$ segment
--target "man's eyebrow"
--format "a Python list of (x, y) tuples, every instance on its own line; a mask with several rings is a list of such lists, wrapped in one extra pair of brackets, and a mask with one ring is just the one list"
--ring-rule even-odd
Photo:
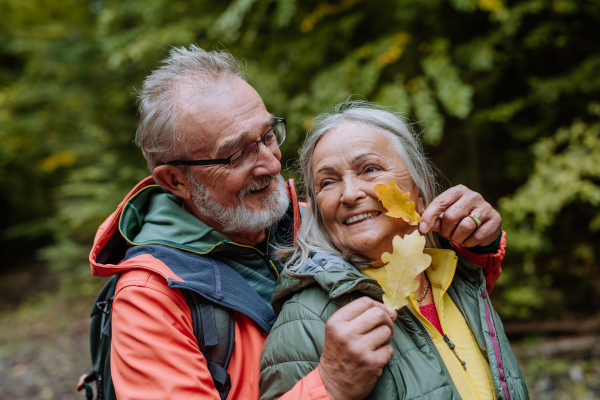
[[(234, 139), (227, 141), (220, 146), (219, 146), (218, 150), (217, 150), (219, 154), (225, 151), (226, 150), (230, 150), (238, 146), (240, 142), (244, 141), (250, 134), (249, 132), (243, 132), (240, 136)], [(273, 120), (273, 116), (270, 116), (269, 120), (262, 124), (262, 126), (261, 126), (263, 130), (268, 126), (272, 124)]]
[(372, 153), (364, 153), (354, 158), (351, 163), (354, 164), (360, 160), (362, 158), (370, 155), (379, 156), (378, 154)]
[(246, 139), (249, 135), (248, 131), (241, 134), (241, 135), (234, 139), (227, 141), (220, 146), (219, 146), (218, 150), (218, 154), (220, 154), (226, 150), (230, 150), (236, 147), (241, 142)]

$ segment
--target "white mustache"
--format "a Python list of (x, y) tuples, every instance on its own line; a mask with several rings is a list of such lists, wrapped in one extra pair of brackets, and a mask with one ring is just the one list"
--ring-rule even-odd
[(249, 192), (263, 189), (267, 187), (273, 179), (279, 180), (277, 175), (277, 177), (266, 175), (262, 176), (244, 188), (239, 191), (237, 195), (240, 200), (243, 200), (244, 196)]

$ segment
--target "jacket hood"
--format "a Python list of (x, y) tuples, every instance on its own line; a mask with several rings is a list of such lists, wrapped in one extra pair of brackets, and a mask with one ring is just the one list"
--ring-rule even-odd
[(130, 245), (161, 244), (184, 249), (189, 251), (205, 253), (210, 251), (219, 243), (228, 241), (225, 236), (205, 224), (193, 215), (183, 209), (181, 200), (176, 196), (163, 190), (157, 185), (149, 185), (142, 188), (130, 198), (123, 208), (118, 223), (118, 228), (121, 234)]
[[(202, 255), (209, 253), (217, 257), (235, 258), (251, 268), (254, 263), (266, 261), (275, 268), (272, 261), (258, 249), (230, 241), (223, 235), (205, 224), (193, 215), (184, 210), (178, 197), (161, 189), (154, 181), (152, 177), (148, 177), (134, 187), (117, 208), (98, 229), (89, 258), (92, 271), (95, 276), (110, 276), (127, 269), (136, 268), (148, 269), (144, 263), (137, 266), (130, 263), (122, 264), (128, 249), (133, 246), (148, 245), (161, 245)], [(268, 242), (276, 241), (282, 242), (289, 241), (299, 225), (300, 221), (297, 200), (290, 202), (289, 212), (282, 221), (268, 231)], [(166, 279), (170, 278), (179, 279), (166, 265), (152, 267), (152, 271), (160, 274)], [(295, 200), (295, 192), (292, 180), (286, 186)], [(270, 244), (265, 248), (268, 252)]]
[(293, 266), (284, 269), (275, 285), (271, 302), (275, 312), (279, 313), (288, 296), (303, 289), (311, 284), (318, 283), (328, 294), (332, 300), (344, 294), (354, 291), (359, 291), (369, 296), (380, 300), (384, 292), (374, 279), (366, 276), (352, 265), (337, 255), (323, 252), (318, 252), (299, 266)]
[[(125, 257), (129, 244), (121, 234), (119, 227), (120, 216), (130, 200), (141, 190), (147, 187), (156, 185), (152, 177), (148, 177), (136, 185), (129, 193), (117, 208), (104, 222), (97, 231), (89, 257), (91, 267), (93, 275), (105, 277), (116, 274), (132, 267), (118, 265)], [(167, 279), (171, 278), (178, 279), (176, 275), (166, 266), (158, 266), (155, 271)]]

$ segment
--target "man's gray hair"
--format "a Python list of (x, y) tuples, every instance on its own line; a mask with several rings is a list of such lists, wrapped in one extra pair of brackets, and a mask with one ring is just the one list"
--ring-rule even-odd
[(163, 65), (145, 78), (142, 88), (138, 95), (140, 120), (135, 141), (142, 151), (147, 162), (150, 173), (158, 166), (165, 162), (183, 158), (188, 155), (185, 137), (179, 126), (179, 115), (181, 107), (180, 100), (182, 88), (186, 86), (192, 89), (193, 93), (202, 95), (205, 91), (210, 89), (220, 80), (237, 77), (245, 80), (243, 64), (227, 51), (206, 51), (195, 45), (190, 45), (187, 49), (183, 47), (174, 47), (170, 50), (169, 57), (162, 61)]
[[(331, 112), (327, 112), (317, 117), (310, 128), (308, 136), (300, 150), (299, 166), (304, 180), (308, 205), (306, 212), (296, 238), (297, 247), (280, 249), (277, 254), (283, 258), (287, 258), (286, 266), (294, 264), (299, 265), (306, 261), (313, 252), (329, 252), (342, 257), (360, 269), (373, 264), (363, 257), (351, 254), (343, 249), (339, 249), (333, 244), (326, 231), (316, 199), (314, 178), (311, 164), (315, 148), (319, 141), (325, 134), (346, 122), (362, 123), (370, 126), (387, 136), (406, 165), (411, 176), (417, 187), (426, 207), (437, 196), (436, 169), (426, 156), (419, 136), (399, 113), (392, 112), (386, 108), (364, 101), (347, 100), (337, 105)], [(440, 247), (437, 237), (431, 231), (426, 237), (428, 247)]]

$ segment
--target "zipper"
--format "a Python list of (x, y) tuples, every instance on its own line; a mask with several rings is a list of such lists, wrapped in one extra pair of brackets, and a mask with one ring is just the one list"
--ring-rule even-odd
[(494, 351), (496, 358), (497, 366), (499, 371), (499, 375), (501, 386), (505, 394), (506, 400), (511, 400), (504, 370), (503, 361), (500, 343), (497, 338), (497, 328), (492, 315), (491, 314), (491, 303), (488, 294), (485, 290), (481, 296), (484, 302), (484, 306), (486, 310), (486, 319), (488, 324), (488, 328), (491, 328), (489, 334), (491, 340), (494, 347)]
[[(279, 273), (275, 265), (269, 256), (269, 255), (262, 252), (258, 249), (252, 246), (244, 245), (235, 242), (229, 241), (227, 243), (240, 247), (249, 248), (254, 250), (259, 253), (268, 267), (274, 275), (275, 279), (279, 277)], [(267, 235), (267, 251), (268, 253), (270, 235), (271, 231), (271, 226)]]
[(449, 372), (436, 347), (423, 324), (415, 314), (409, 308), (408, 312), (409, 316), (418, 326), (424, 334), (426, 340), (428, 344), (433, 351), (439, 363), (442, 367), (444, 373), (448, 378), (454, 394), (455, 394), (457, 399), (462, 399), (456, 387), (454, 382), (451, 377)]
[(461, 364), (463, 368), (466, 372), (467, 369), (466, 364), (466, 362), (464, 361), (460, 358), (455, 350), (455, 346), (446, 334), (444, 334), (443, 337), (444, 341), (448, 344), (449, 347)]

